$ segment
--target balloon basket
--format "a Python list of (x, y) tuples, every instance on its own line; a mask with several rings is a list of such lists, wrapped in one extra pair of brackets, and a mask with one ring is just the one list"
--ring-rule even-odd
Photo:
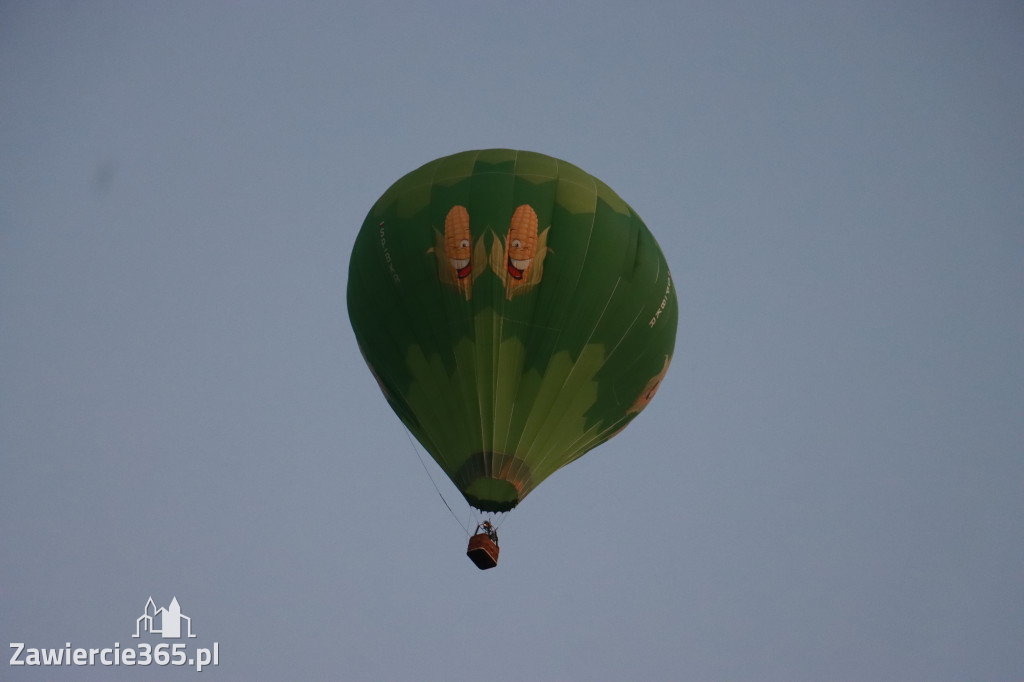
[(497, 565), (499, 550), (498, 546), (487, 532), (475, 534), (470, 538), (467, 551), (467, 555), (479, 569), (484, 570), (492, 568)]

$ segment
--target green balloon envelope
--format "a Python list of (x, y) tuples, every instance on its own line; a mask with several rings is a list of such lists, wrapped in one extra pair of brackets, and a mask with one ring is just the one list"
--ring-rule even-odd
[(474, 507), (486, 512), (509, 511), (549, 475), (621, 431), (651, 400), (670, 364), (679, 310), (667, 263), (653, 236), (635, 212), (605, 184), (571, 164), (537, 153), (500, 149), (463, 152), (432, 161), (401, 178), (374, 204), (360, 229), (351, 256), (347, 297), (349, 315), (360, 349), (391, 407)]

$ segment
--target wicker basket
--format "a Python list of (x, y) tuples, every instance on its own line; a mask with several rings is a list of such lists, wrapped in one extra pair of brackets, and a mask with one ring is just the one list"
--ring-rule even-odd
[(497, 564), (499, 552), (499, 547), (491, 538), (487, 533), (478, 533), (470, 538), (467, 551), (467, 555), (479, 569), (484, 570), (495, 567)]

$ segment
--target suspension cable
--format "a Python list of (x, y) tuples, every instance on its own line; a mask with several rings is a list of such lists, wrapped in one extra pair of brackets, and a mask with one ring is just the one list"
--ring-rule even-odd
[(421, 465), (426, 473), (434, 488), (442, 500), (442, 501), (452, 516), (469, 537), (471, 533), (454, 512), (437, 485), (432, 476), (411, 435), (410, 431), (406, 427), (405, 431), (414, 452), (419, 460)]

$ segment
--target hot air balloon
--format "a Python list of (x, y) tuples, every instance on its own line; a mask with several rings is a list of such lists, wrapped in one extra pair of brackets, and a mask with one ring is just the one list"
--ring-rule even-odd
[[(511, 510), (551, 474), (617, 434), (651, 401), (670, 365), (677, 325), (677, 300), (666, 260), (650, 232), (633, 209), (604, 183), (571, 164), (543, 154), (505, 149), (466, 151), (431, 161), (396, 181), (371, 208), (357, 236), (351, 256), (347, 295), (348, 312), (361, 352), (389, 405), (473, 507), (490, 514)], [(470, 556), (483, 569), (497, 561), (496, 535), (489, 523), (470, 539)], [(493, 556), (474, 555), (474, 541), (488, 552), (493, 540)]]

